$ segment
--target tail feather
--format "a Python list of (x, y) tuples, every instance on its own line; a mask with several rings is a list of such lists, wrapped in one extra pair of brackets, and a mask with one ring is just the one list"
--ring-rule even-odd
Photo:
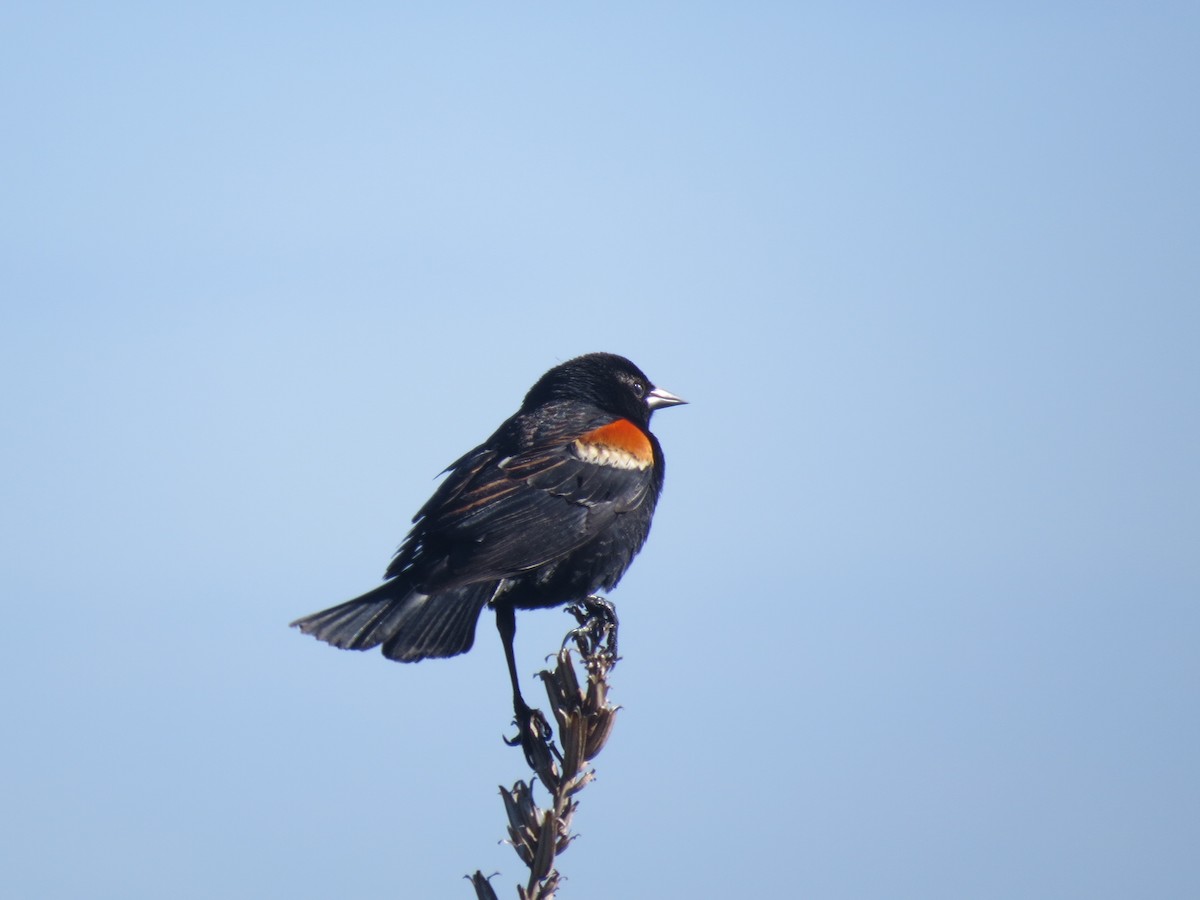
[(423, 594), (395, 581), (391, 581), (355, 599), (297, 620), (291, 624), (303, 632), (342, 649), (366, 650), (382, 644), (384, 656), (399, 661), (416, 661), (424, 658), (453, 656), (466, 652), (473, 645), (475, 628), (480, 612), (496, 590), (493, 584), (474, 584), (430, 594)]

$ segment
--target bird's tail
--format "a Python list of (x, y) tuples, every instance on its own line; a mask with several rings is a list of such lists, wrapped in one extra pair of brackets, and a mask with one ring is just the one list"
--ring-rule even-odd
[(394, 579), (355, 599), (294, 621), (291, 625), (321, 640), (343, 649), (365, 650), (381, 645), (385, 656), (391, 659), (408, 662), (433, 657), (447, 657), (464, 653), (472, 647), (478, 615), (495, 591), (495, 584), (474, 584), (428, 594), (414, 590), (400, 579)]

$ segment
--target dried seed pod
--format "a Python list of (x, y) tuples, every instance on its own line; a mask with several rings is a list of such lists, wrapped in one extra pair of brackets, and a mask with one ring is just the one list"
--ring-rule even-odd
[(538, 833), (536, 851), (530, 866), (532, 880), (541, 881), (549, 874), (552, 868), (556, 854), (557, 838), (557, 820), (551, 811), (546, 811)]
[(542, 812), (533, 801), (531, 788), (523, 781), (518, 781), (511, 791), (501, 787), (500, 792), (504, 802), (509, 822), (508, 830), (509, 842), (525, 865), (531, 865), (536, 853), (536, 842), (543, 816)]
[(493, 873), (493, 876), (483, 876), (482, 872), (478, 870), (472, 875), (463, 877), (470, 881), (476, 892), (477, 900), (498, 900), (498, 897), (491, 885), (489, 879), (498, 873)]
[(590, 718), (589, 729), (586, 739), (583, 757), (585, 761), (590, 761), (598, 755), (606, 744), (614, 726), (617, 709), (610, 707)]

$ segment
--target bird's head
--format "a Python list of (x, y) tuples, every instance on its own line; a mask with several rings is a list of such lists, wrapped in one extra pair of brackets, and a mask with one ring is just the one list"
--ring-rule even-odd
[(619, 355), (599, 352), (584, 355), (558, 365), (543, 375), (527, 394), (523, 406), (528, 409), (552, 400), (585, 400), (612, 414), (626, 418), (646, 428), (654, 410), (686, 403), (683, 399), (655, 386), (639, 368), (629, 360)]

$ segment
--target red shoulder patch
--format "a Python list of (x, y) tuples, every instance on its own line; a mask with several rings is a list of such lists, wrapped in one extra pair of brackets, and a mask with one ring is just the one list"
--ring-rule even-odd
[(594, 430), (578, 438), (580, 443), (594, 447), (603, 447), (629, 456), (641, 466), (651, 465), (653, 461), (653, 449), (649, 438), (639, 427), (629, 420), (622, 418)]

